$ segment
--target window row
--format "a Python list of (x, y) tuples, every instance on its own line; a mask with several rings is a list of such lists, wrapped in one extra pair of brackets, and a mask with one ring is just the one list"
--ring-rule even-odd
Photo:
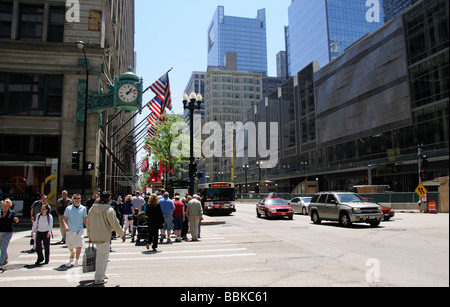
[(0, 115), (21, 116), (42, 116), (57, 117), (61, 116), (63, 84), (63, 75), (32, 75), (6, 74), (0, 73)]
[[(0, 4), (0, 39), (9, 39), (29, 41), (63, 42), (65, 21), (65, 6), (48, 6), (48, 15), (45, 11), (47, 8), (42, 4), (36, 4), (20, 3), (19, 6), (18, 12), (14, 12), (13, 1), (2, 1)], [(17, 28), (13, 29), (13, 24), (17, 24)], [(48, 20), (45, 20), (44, 16), (48, 16)]]

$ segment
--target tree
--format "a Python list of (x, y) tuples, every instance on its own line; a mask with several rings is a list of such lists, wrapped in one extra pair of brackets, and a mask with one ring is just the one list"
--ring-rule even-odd
[(167, 188), (168, 174), (169, 170), (173, 170), (173, 174), (177, 174), (181, 171), (184, 171), (183, 166), (183, 159), (189, 155), (189, 151), (187, 155), (186, 154), (185, 146), (189, 146), (189, 133), (187, 133), (189, 126), (187, 122), (180, 115), (172, 114), (164, 114), (159, 122), (155, 126), (156, 134), (151, 138), (147, 137), (146, 142), (152, 149), (153, 160), (162, 162), (166, 166), (165, 171), (165, 188)]

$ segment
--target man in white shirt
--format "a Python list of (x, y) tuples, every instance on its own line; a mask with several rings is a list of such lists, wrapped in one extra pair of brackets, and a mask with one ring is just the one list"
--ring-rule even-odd
[(145, 202), (144, 198), (140, 195), (140, 191), (138, 190), (136, 191), (135, 192), (135, 197), (134, 195), (133, 200), (134, 206), (132, 206), (136, 209), (138, 209), (138, 216), (141, 213), (142, 207), (143, 206)]

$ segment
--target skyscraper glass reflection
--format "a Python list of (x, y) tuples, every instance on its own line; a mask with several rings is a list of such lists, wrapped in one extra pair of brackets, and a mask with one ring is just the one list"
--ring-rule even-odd
[(256, 18), (246, 18), (229, 16), (225, 16), (223, 6), (219, 6), (216, 11), (208, 29), (208, 66), (225, 66), (225, 55), (229, 52), (237, 54), (237, 72), (248, 72), (261, 73), (267, 76), (267, 46), (266, 23), (266, 14), (265, 9), (258, 10)]
[(289, 8), (289, 48), (288, 52), (289, 56), (289, 74), (292, 75), (297, 73), (313, 61), (318, 61), (321, 68), (332, 61), (343, 53), (345, 49), (366, 34), (374, 32), (384, 24), (384, 14), (382, 6), (382, 0), (318, 0), (314, 1), (302, 0), (294, 0)]
[(421, 0), (383, 0), (384, 19), (386, 23), (387, 22), (397, 17), (402, 13), (412, 6), (416, 3), (420, 1)]

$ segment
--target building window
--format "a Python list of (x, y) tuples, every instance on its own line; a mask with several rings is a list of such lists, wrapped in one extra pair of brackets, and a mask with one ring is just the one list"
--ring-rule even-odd
[(51, 6), (49, 9), (49, 15), (48, 32), (47, 41), (50, 42), (63, 42), (64, 35), (65, 15), (65, 7)]
[(56, 75), (48, 76), (18, 75), (16, 74), (0, 74), (0, 114), (15, 116), (49, 116), (54, 117), (61, 116), (62, 95), (63, 83), (63, 76)]
[(12, 15), (13, 10), (13, 6), (12, 2), (0, 2), (0, 39), (2, 38), (6, 38), (10, 39), (11, 35)]
[(22, 4), (20, 8), (20, 24), (19, 39), (22, 40), (38, 41), (42, 41), (43, 26), (44, 6), (39, 6), (24, 4)]

